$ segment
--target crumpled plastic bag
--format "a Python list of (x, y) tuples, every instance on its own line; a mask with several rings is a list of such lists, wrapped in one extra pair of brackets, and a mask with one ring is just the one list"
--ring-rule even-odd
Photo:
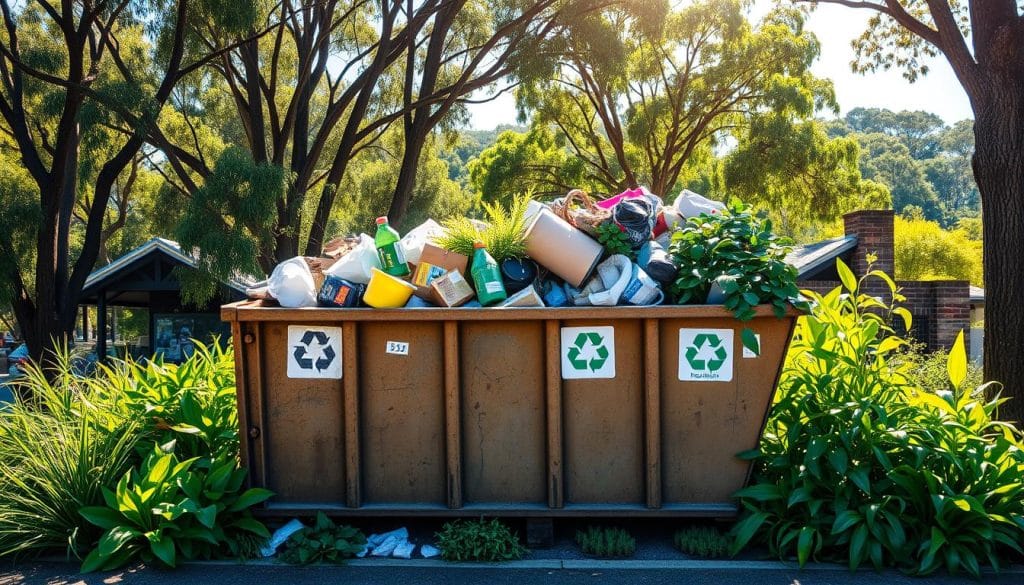
[(656, 209), (651, 202), (643, 198), (633, 198), (621, 201), (613, 210), (613, 220), (626, 234), (630, 245), (633, 250), (637, 250), (647, 241), (651, 239), (656, 220)]
[(601, 306), (613, 306), (618, 304), (623, 292), (630, 281), (632, 276), (632, 263), (626, 255), (617, 254), (610, 257), (597, 266), (597, 274), (589, 280), (578, 295), (573, 293), (573, 303), (578, 306), (586, 305)]
[(606, 199), (597, 202), (596, 205), (604, 209), (612, 209), (622, 201), (632, 199), (642, 199), (650, 203), (653, 209), (657, 209), (663, 205), (662, 198), (651, 192), (644, 186), (640, 186), (634, 189), (629, 189)]
[(265, 546), (260, 549), (260, 552), (263, 557), (270, 557), (274, 555), (279, 547), (283, 544), (295, 533), (305, 528), (304, 524), (297, 519), (293, 519), (275, 531)]
[(676, 279), (679, 269), (674, 260), (660, 243), (656, 241), (651, 241), (644, 244), (637, 255), (637, 264), (653, 279), (663, 284), (670, 284)]
[(368, 284), (374, 267), (380, 269), (380, 263), (373, 238), (365, 234), (360, 234), (359, 238), (360, 242), (357, 246), (324, 271), (325, 275), (338, 277), (351, 282), (361, 284)]
[(268, 292), (282, 307), (295, 308), (317, 306), (317, 292), (313, 276), (306, 260), (302, 257), (294, 257), (277, 265), (270, 277), (267, 284)]
[(444, 234), (444, 228), (434, 220), (429, 219), (408, 232), (405, 236), (401, 238), (400, 242), (406, 261), (413, 264), (418, 264), (425, 244)]
[(699, 216), (702, 212), (711, 215), (721, 214), (726, 208), (723, 203), (710, 199), (687, 189), (684, 189), (681, 194), (677, 197), (673, 205), (680, 214), (686, 218)]

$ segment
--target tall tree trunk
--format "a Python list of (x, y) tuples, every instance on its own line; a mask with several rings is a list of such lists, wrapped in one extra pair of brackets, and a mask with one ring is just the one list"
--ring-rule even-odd
[(419, 162), (425, 142), (426, 135), (416, 136), (413, 140), (407, 137), (401, 165), (395, 191), (388, 212), (389, 221), (396, 225), (402, 221), (407, 212), (415, 185)]
[(972, 161), (975, 176), (983, 204), (985, 307), (984, 371), (986, 379), (1003, 383), (1003, 395), (1014, 398), (1001, 407), (1000, 418), (1021, 424), (1024, 420), (1024, 361), (1020, 354), (1019, 344), (1024, 338), (1024, 311), (1021, 304), (1021, 296), (1024, 292), (1024, 269), (1018, 254), (1010, 251), (1024, 249), (1024, 75), (1019, 74), (1011, 78), (1003, 77), (990, 83), (983, 99), (974, 101), (976, 148)]

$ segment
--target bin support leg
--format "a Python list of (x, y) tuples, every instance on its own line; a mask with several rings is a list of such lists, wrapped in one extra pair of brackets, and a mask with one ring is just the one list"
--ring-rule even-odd
[(562, 419), (562, 393), (560, 351), (560, 321), (548, 320), (546, 324), (546, 379), (548, 470), (548, 504), (550, 508), (558, 509), (564, 507), (564, 487), (562, 462), (563, 452)]
[(526, 521), (527, 546), (530, 548), (549, 548), (553, 545), (554, 539), (553, 518), (528, 518)]
[(463, 507), (461, 463), (461, 449), (459, 353), (458, 323), (454, 321), (445, 321), (444, 326), (444, 370), (447, 462), (447, 501), (449, 509), (457, 509)]
[(661, 477), (660, 383), (659, 342), (659, 322), (655, 319), (645, 319), (644, 324), (645, 333), (644, 340), (644, 363), (646, 372), (644, 381), (645, 397), (646, 472), (646, 506), (651, 509), (657, 509), (662, 506)]

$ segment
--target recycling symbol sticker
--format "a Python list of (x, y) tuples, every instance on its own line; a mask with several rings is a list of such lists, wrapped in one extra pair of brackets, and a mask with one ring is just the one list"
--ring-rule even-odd
[(730, 329), (679, 329), (679, 381), (716, 381), (723, 382), (733, 380), (734, 331)]
[(615, 356), (614, 327), (604, 326), (600, 327), (561, 327), (561, 370), (563, 379), (594, 379), (615, 377)]
[(292, 378), (305, 378), (338, 379), (342, 378), (342, 332), (340, 327), (322, 327), (288, 326), (288, 336), (287, 377)]

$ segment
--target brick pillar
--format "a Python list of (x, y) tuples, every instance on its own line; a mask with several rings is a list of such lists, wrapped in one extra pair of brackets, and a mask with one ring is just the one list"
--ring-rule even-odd
[(843, 215), (845, 234), (858, 237), (858, 244), (854, 251), (851, 269), (859, 278), (867, 272), (867, 254), (875, 254), (877, 258), (874, 268), (894, 276), (894, 212), (890, 210), (860, 210)]
[(934, 344), (932, 349), (947, 348), (951, 347), (960, 331), (964, 331), (965, 339), (965, 349), (969, 352), (970, 314), (969, 281), (933, 281), (929, 284), (933, 286), (935, 307), (934, 312), (933, 339), (929, 341)]
[[(894, 260), (894, 212), (890, 210), (860, 210), (843, 215), (846, 236), (856, 236), (858, 241), (857, 247), (852, 251), (850, 267), (859, 280), (867, 271), (868, 267), (867, 255), (872, 254), (878, 258), (872, 268), (884, 272), (895, 279)], [(887, 303), (891, 301), (887, 285), (879, 279), (873, 278), (867, 281), (861, 292), (880, 298)]]

